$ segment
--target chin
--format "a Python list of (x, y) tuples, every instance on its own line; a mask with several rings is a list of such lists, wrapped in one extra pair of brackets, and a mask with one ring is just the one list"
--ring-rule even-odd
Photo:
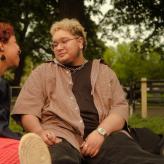
[(71, 62), (67, 59), (59, 59), (57, 58), (58, 61), (62, 64), (67, 64)]
[(17, 68), (19, 66), (19, 62), (15, 63), (12, 65), (12, 68)]

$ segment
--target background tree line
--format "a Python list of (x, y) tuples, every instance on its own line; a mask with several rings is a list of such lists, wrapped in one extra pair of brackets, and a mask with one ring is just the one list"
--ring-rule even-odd
[[(0, 0), (0, 21), (9, 21), (14, 25), (17, 37), (22, 50), (21, 60), (19, 68), (14, 71), (13, 74), (12, 85), (19, 85), (22, 78), (26, 75), (38, 64), (52, 57), (52, 53), (50, 47), (50, 43), (51, 39), (49, 33), (50, 26), (55, 21), (66, 17), (69, 18), (77, 18), (85, 28), (88, 35), (88, 45), (85, 54), (87, 59), (99, 58), (103, 58), (114, 68), (121, 80), (125, 83), (132, 79), (138, 79), (142, 75), (151, 78), (164, 78), (162, 72), (163, 68), (164, 52), (163, 36), (164, 28), (164, 2), (161, 0), (111, 0), (110, 3), (111, 7), (104, 13), (99, 9), (109, 1), (105, 0), (29, 0)], [(106, 46), (104, 39), (118, 42), (120, 37), (125, 39), (129, 38), (132, 42), (119, 44), (116, 48)], [(92, 16), (96, 17), (98, 21), (91, 19)]]

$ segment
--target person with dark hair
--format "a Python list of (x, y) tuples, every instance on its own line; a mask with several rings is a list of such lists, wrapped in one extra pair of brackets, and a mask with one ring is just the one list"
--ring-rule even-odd
[(8, 83), (2, 77), (6, 70), (10, 69), (8, 68), (18, 67), (20, 58), (19, 60), (20, 49), (16, 41), (16, 40), (13, 27), (10, 24), (1, 22), (0, 25), (0, 122), (1, 120), (0, 127), (0, 136), (3, 137), (7, 137), (15, 139), (20, 139), (20, 134), (14, 133), (9, 129), (9, 125), (10, 109), (10, 92)]
[[(26, 163), (22, 161), (22, 155), (25, 155), (20, 153), (19, 154), (19, 150), (24, 150), (24, 141), (26, 144), (29, 139), (30, 141), (29, 146), (30, 145), (32, 145), (30, 143), (34, 143), (32, 146), (36, 152), (35, 147), (36, 147), (38, 152), (39, 156), (35, 155), (35, 152), (30, 151), (30, 156), (28, 160), (30, 164), (48, 164), (46, 163), (50, 161), (45, 160), (49, 154), (45, 148), (43, 141), (39, 140), (37, 140), (37, 146), (35, 143), (35, 135), (25, 135), (22, 139), (22, 134), (14, 132), (9, 129), (10, 113), (10, 94), (9, 85), (7, 81), (3, 78), (5, 71), (11, 68), (18, 67), (20, 59), (19, 56), (21, 51), (19, 46), (17, 43), (14, 32), (14, 29), (12, 25), (8, 23), (2, 22), (0, 22), (0, 164), (17, 164), (21, 163), (22, 164), (26, 164)], [(27, 148), (25, 152), (28, 152)]]
[[(75, 19), (64, 19), (54, 23), (51, 28), (50, 32), (52, 36), (52, 40), (51, 47), (55, 56), (54, 60), (42, 64), (35, 69), (25, 83), (17, 99), (12, 115), (15, 120), (21, 123), (26, 132), (32, 132), (34, 138), (40, 142), (43, 141), (47, 144), (48, 148), (45, 145), (45, 149), (49, 149), (51, 159), (53, 164), (117, 164), (164, 164), (164, 159), (159, 153), (157, 154), (148, 151), (138, 144), (135, 138), (136, 135), (132, 136), (131, 131), (127, 128), (128, 116), (128, 104), (125, 97), (125, 94), (114, 71), (100, 60), (96, 59), (88, 61), (84, 56), (84, 51), (87, 44), (86, 37), (86, 33), (83, 26)], [(27, 155), (27, 150), (30, 140), (27, 142), (22, 142), (22, 148), (24, 146), (22, 153)], [(28, 158), (21, 158), (24, 163), (29, 164)], [(32, 150), (28, 152), (36, 152), (37, 154), (38, 149)]]
[(19, 133), (14, 132), (9, 129), (10, 111), (10, 94), (9, 85), (7, 81), (3, 78), (5, 71), (11, 68), (16, 67), (19, 65), (19, 61), (20, 61), (19, 57), (20, 53), (20, 48), (16, 40), (13, 27), (10, 23), (0, 22), (0, 163), (6, 164), (8, 163), (15, 164), (19, 164), (18, 151), (19, 139), (21, 138), (21, 134)]

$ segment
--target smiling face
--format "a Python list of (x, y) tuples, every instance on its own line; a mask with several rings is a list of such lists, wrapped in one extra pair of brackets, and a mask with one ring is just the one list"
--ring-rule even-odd
[(59, 62), (63, 64), (67, 64), (76, 65), (81, 64), (80, 62), (83, 58), (83, 39), (80, 37), (76, 36), (72, 34), (68, 31), (60, 29), (56, 31), (55, 31), (52, 37), (52, 42), (53, 40), (52, 47), (53, 51), (55, 55), (55, 57)]

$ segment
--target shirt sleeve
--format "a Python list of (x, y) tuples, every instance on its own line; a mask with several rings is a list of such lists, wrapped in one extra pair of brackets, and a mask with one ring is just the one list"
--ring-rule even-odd
[(26, 114), (34, 115), (35, 116), (39, 118), (41, 118), (41, 113), (44, 103), (45, 95), (44, 97), (43, 88), (43, 79), (42, 75), (44, 74), (44, 70), (42, 66), (43, 65), (41, 65), (34, 70), (29, 77), (22, 88), (19, 95), (17, 99), (14, 107), (12, 112), (12, 116), (16, 121), (20, 121), (20, 119), (21, 115)]
[(127, 123), (128, 121), (129, 109), (127, 100), (126, 99), (126, 95), (124, 91), (123, 90), (122, 86), (121, 86), (119, 81), (115, 73), (110, 69), (111, 71), (112, 77), (111, 81), (112, 97), (112, 101), (110, 113), (114, 113), (121, 116), (122, 117), (126, 120)]

